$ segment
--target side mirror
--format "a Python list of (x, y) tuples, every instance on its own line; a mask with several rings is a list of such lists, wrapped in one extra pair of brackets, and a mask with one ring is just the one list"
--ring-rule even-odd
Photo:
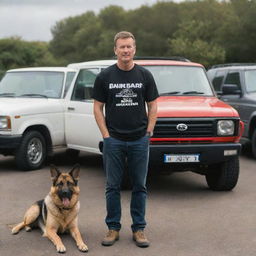
[(224, 84), (222, 88), (222, 93), (223, 95), (232, 94), (236, 94), (240, 95), (241, 94), (241, 90), (239, 88), (237, 84)]

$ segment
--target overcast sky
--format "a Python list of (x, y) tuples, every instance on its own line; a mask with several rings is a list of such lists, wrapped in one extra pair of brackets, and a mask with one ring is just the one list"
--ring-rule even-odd
[(91, 10), (97, 13), (106, 6), (113, 5), (121, 6), (125, 9), (134, 9), (139, 7), (144, 4), (150, 6), (159, 0), (0, 0), (0, 39), (13, 36), (20, 36), (22, 39), (30, 41), (38, 40), (43, 41), (49, 41), (52, 37), (50, 29), (54, 26), (56, 22), (64, 18), (81, 14), (87, 11)]

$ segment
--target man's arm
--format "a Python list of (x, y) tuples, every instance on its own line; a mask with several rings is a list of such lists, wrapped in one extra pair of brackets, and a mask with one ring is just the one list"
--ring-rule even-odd
[(148, 121), (147, 132), (152, 133), (154, 129), (155, 124), (157, 119), (157, 101), (156, 99), (150, 102), (147, 102), (148, 112)]
[(104, 103), (100, 102), (96, 100), (94, 100), (94, 113), (95, 119), (99, 128), (103, 138), (105, 138), (110, 137), (106, 124), (105, 119), (104, 112), (103, 114)]

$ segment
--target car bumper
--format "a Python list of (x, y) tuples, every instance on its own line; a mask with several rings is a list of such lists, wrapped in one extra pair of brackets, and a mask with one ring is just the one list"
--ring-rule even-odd
[[(222, 144), (209, 144), (191, 145), (193, 144), (185, 145), (150, 145), (150, 164), (176, 164), (178, 163), (164, 163), (164, 155), (167, 154), (190, 155), (191, 154), (199, 154), (199, 162), (193, 163), (197, 165), (204, 164), (208, 165), (215, 164), (227, 161), (233, 157), (237, 157), (240, 153), (241, 149), (241, 143), (224, 143)], [(234, 155), (227, 155), (231, 152), (238, 152)], [(186, 163), (180, 162), (178, 164), (190, 164)]]
[(22, 135), (0, 135), (0, 153), (6, 150), (15, 149), (20, 145), (22, 137)]

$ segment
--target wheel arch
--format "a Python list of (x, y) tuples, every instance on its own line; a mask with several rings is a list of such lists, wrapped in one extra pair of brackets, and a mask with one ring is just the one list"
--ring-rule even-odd
[(28, 127), (24, 130), (23, 135), (28, 132), (31, 131), (36, 131), (40, 132), (45, 139), (47, 154), (47, 155), (51, 155), (52, 153), (52, 141), (50, 133), (48, 129), (45, 125), (33, 125)]
[(255, 114), (251, 117), (249, 125), (248, 136), (250, 139), (252, 138), (254, 130), (256, 129), (256, 113), (253, 113)]

